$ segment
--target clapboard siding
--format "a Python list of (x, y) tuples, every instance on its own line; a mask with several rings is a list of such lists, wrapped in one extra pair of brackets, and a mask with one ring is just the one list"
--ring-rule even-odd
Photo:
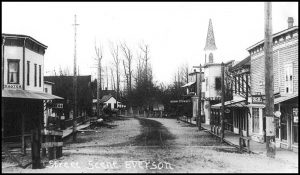
[[(291, 63), (293, 64), (293, 92), (296, 93), (298, 92), (298, 34), (296, 34), (291, 38), (277, 44), (273, 46), (273, 64), (274, 86), (274, 92), (284, 93), (285, 85), (284, 69), (284, 65)], [(265, 82), (264, 67), (265, 69), (264, 56), (264, 51), (263, 49), (251, 55), (251, 90), (252, 94), (259, 92), (265, 94), (264, 86)], [(298, 29), (297, 32), (298, 33)]]

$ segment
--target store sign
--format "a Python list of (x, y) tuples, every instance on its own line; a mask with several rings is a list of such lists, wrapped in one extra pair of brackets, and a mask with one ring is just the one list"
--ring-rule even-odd
[(17, 89), (22, 89), (22, 85), (18, 84), (9, 84), (7, 85), (8, 84), (4, 85), (4, 88)]
[(171, 100), (170, 103), (190, 103), (192, 101), (190, 100)]
[(52, 107), (54, 108), (58, 108), (62, 109), (63, 107), (63, 103), (55, 103), (55, 105), (54, 103)]
[(257, 104), (263, 104), (265, 101), (265, 96), (263, 95), (252, 95), (252, 103)]

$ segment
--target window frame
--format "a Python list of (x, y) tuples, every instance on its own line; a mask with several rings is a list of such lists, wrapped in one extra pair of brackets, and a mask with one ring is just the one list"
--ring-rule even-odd
[[(20, 59), (7, 59), (7, 84), (20, 84)], [(9, 70), (9, 64), (13, 62), (16, 62), (18, 64), (17, 75), (17, 79), (16, 83), (11, 83), (9, 80), (10, 71)]]
[(41, 69), (41, 65), (39, 65), (39, 87), (41, 87), (41, 75), (42, 77)]
[(34, 64), (34, 87), (37, 87), (37, 64)]
[(27, 86), (31, 85), (30, 84), (30, 61), (27, 61)]
[[(257, 108), (253, 107), (252, 110), (252, 119), (253, 117), (252, 123), (253, 121), (252, 125), (252, 129), (253, 133), (259, 133), (259, 128), (260, 130), (259, 126), (259, 122), (260, 122), (259, 118), (260, 108)], [(255, 126), (257, 125), (255, 125), (257, 121), (255, 120), (258, 120), (258, 127)], [(256, 110), (258, 111), (255, 111)], [(256, 114), (258, 115), (255, 115)]]

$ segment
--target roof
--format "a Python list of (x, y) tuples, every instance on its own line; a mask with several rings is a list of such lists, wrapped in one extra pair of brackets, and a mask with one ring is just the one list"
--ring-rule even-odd
[[(231, 107), (246, 107), (245, 104), (245, 99), (243, 98), (241, 99), (235, 99), (228, 101), (224, 102), (224, 106)], [(212, 105), (211, 108), (220, 109), (222, 105), (222, 103), (217, 103), (219, 104)]]
[(186, 84), (180, 87), (188, 87), (196, 83), (194, 82), (190, 82)]
[(249, 56), (247, 57), (241, 61), (239, 62), (230, 69), (233, 70), (234, 70), (243, 66), (248, 66), (249, 65), (250, 67), (251, 63), (250, 60), (251, 62), (251, 57)]
[[(294, 30), (298, 30), (298, 26), (293, 26), (293, 27), (286, 29), (282, 31), (276, 33), (272, 35), (273, 39), (273, 41), (275, 37), (279, 36)], [(259, 45), (264, 43), (264, 39), (262, 40), (246, 49), (248, 51), (249, 51)]]
[(213, 29), (212, 23), (211, 19), (209, 19), (209, 23), (208, 30), (207, 34), (206, 43), (204, 50), (216, 50), (217, 48), (215, 42), (214, 34)]
[(61, 97), (50, 94), (42, 92), (37, 92), (25, 90), (15, 89), (5, 89), (3, 90), (2, 91), (2, 97), (7, 98), (15, 98), (32, 99), (46, 100), (59, 99), (64, 99)]
[(10, 34), (2, 33), (2, 37), (9, 38), (28, 38), (34, 42), (38, 44), (46, 49), (47, 49), (48, 45), (47, 47), (45, 44), (43, 44), (32, 37), (30, 36), (18, 34)]

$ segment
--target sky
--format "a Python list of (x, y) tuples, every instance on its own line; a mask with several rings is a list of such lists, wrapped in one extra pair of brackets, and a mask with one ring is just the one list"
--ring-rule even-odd
[[(264, 2), (258, 2), (2, 2), (2, 33), (29, 35), (44, 44), (48, 46), (44, 57), (45, 75), (52, 75), (54, 68), (58, 73), (59, 67), (63, 69), (68, 68), (71, 74), (73, 73), (74, 47), (74, 17), (76, 13), (78, 25), (77, 32), (77, 61), (80, 75), (91, 75), (96, 78), (95, 41), (103, 46), (103, 57), (102, 66), (112, 67), (113, 59), (110, 52), (110, 42), (126, 42), (133, 52), (135, 61), (138, 53), (140, 43), (145, 43), (149, 45), (150, 53), (150, 60), (153, 70), (154, 81), (169, 84), (174, 80), (174, 75), (181, 65), (188, 64), (190, 68), (204, 63), (204, 50), (209, 20), (212, 20), (215, 39), (219, 60), (225, 62), (231, 60), (240, 61), (249, 55), (246, 49), (264, 38)], [(294, 18), (294, 25), (298, 25), (298, 2), (272, 2), (272, 20), (273, 34), (288, 28), (287, 20), (289, 16)], [(120, 52), (120, 59), (124, 58)], [(120, 66), (123, 72), (123, 65)]]

